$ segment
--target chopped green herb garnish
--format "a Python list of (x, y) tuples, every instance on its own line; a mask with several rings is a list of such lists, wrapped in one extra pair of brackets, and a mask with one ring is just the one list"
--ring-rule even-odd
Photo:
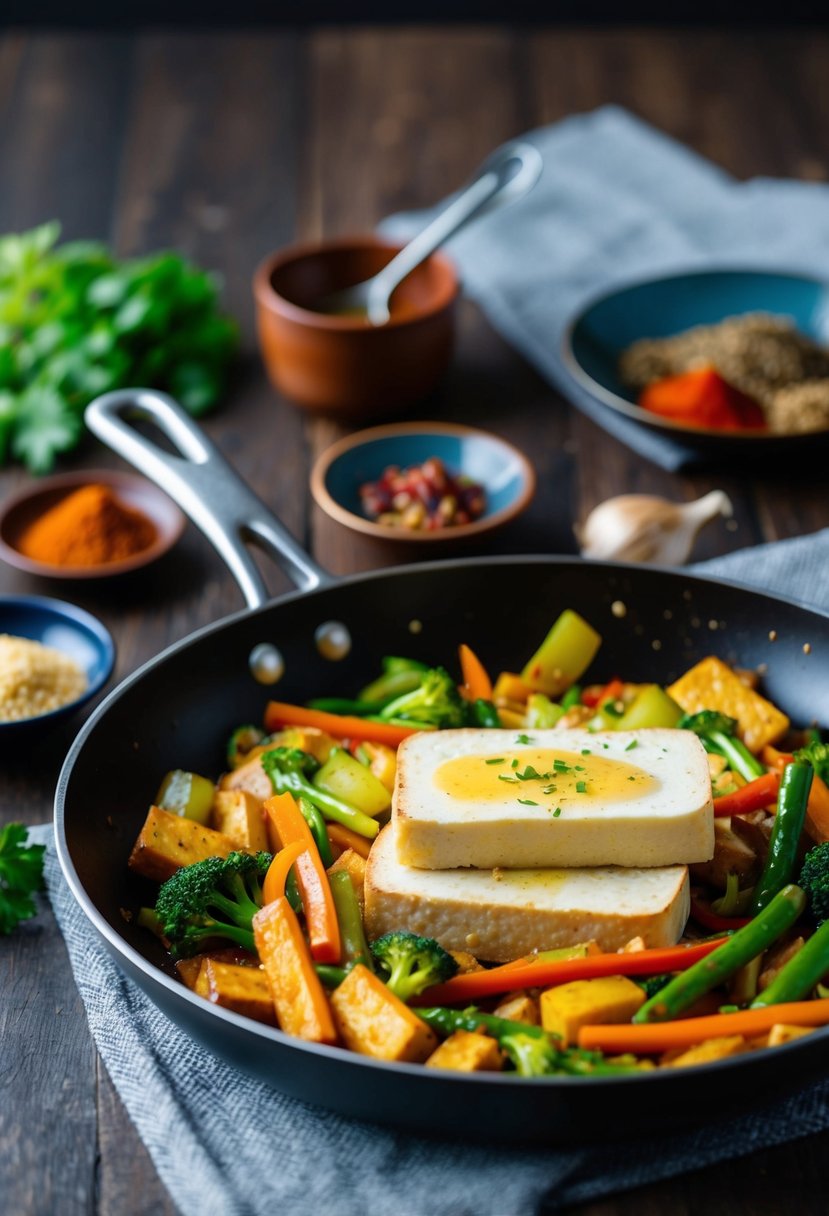
[(543, 788), (543, 794), (548, 795), (557, 792), (557, 787), (552, 784)]
[(571, 771), (571, 766), (557, 757), (554, 761), (554, 768), (557, 773), (565, 773)]
[(576, 772), (582, 772), (586, 771), (585, 766), (577, 765), (574, 766)]
[(519, 734), (516, 739), (516, 743), (525, 745), (532, 744), (535, 740), (526, 734)]
[(524, 781), (529, 780), (542, 780), (549, 774), (541, 775), (532, 765), (527, 765), (523, 772), (516, 772), (516, 776), (520, 780)]
[(517, 784), (518, 783), (516, 778), (502, 774), (499, 774), (498, 777), (499, 780), (509, 783)]
[(628, 745), (625, 747), (625, 751), (630, 751), (634, 749), (638, 746), (638, 740), (635, 739), (630, 741)]
[(504, 758), (503, 757), (499, 758), (494, 758), (486, 760), (484, 764), (491, 765), (498, 765), (504, 763)]
[(561, 814), (561, 808), (560, 806), (555, 809), (553, 813), (553, 817), (559, 817)]
[(586, 782), (582, 780), (576, 783), (576, 789), (577, 793), (583, 794), (587, 793), (587, 786)]
[(511, 768), (516, 769), (517, 769), (519, 761), (515, 757), (511, 762)]
[(581, 755), (586, 756), (592, 754), (591, 749), (586, 749), (586, 748), (581, 750)]
[(631, 782), (636, 780), (636, 776), (632, 775), (627, 778)]
[(520, 799), (519, 797), (518, 802), (523, 805), (534, 806), (538, 806), (539, 804), (533, 800), (527, 799)]

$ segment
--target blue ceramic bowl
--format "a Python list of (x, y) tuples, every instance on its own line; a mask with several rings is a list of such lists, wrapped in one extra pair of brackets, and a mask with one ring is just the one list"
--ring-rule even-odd
[(115, 646), (110, 633), (96, 617), (69, 603), (44, 596), (0, 596), (0, 633), (30, 639), (52, 647), (72, 657), (86, 674), (88, 685), (80, 696), (66, 705), (35, 717), (8, 722), (0, 722), (0, 739), (3, 743), (19, 738), (25, 733), (44, 730), (71, 714), (94, 696), (105, 684), (112, 673), (115, 657)]
[(730, 442), (761, 444), (814, 440), (814, 434), (785, 436), (761, 431), (730, 432), (683, 426), (639, 408), (630, 390), (621, 383), (616, 370), (621, 352), (638, 339), (667, 337), (701, 324), (712, 324), (740, 314), (764, 312), (789, 318), (801, 332), (824, 344), (829, 342), (829, 284), (801, 275), (755, 270), (722, 269), (691, 272), (643, 281), (613, 291), (593, 300), (576, 316), (564, 334), (562, 349), (563, 361), (575, 383), (595, 399), (652, 428)]
[[(347, 527), (384, 540), (423, 542), (459, 540), (494, 530), (519, 514), (529, 504), (535, 489), (535, 474), (532, 465), (520, 451), (496, 435), (461, 425), (433, 422), (395, 424), (356, 432), (331, 446), (320, 456), (311, 474), (311, 491), (317, 503), (327, 514)], [(433, 531), (412, 531), (374, 522), (363, 514), (359, 492), (360, 485), (377, 479), (389, 465), (408, 467), (421, 464), (430, 457), (439, 457), (453, 474), (464, 474), (485, 487), (487, 504), (484, 516), (473, 522)]]

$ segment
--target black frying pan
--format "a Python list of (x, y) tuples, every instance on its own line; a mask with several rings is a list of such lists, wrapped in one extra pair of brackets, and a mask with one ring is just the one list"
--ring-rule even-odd
[[(55, 795), (59, 859), (74, 895), (120, 966), (175, 1023), (228, 1062), (292, 1095), (349, 1115), (443, 1135), (476, 1135), (527, 1144), (662, 1129), (743, 1105), (816, 1076), (829, 1060), (829, 1029), (785, 1046), (696, 1068), (614, 1078), (522, 1080), (507, 1074), (446, 1074), (410, 1065), (383, 1064), (339, 1049), (310, 1045), (212, 1005), (190, 993), (173, 975), (152, 935), (124, 921), (121, 910), (152, 901), (154, 888), (127, 871), (127, 857), (163, 773), (177, 767), (213, 774), (221, 767), (228, 732), (239, 722), (260, 720), (269, 692), (250, 676), (248, 658), (254, 645), (276, 643), (286, 662), (278, 697), (299, 702), (318, 694), (349, 695), (377, 670), (382, 655), (403, 653), (432, 662), (450, 662), (461, 639), (473, 646), (490, 669), (519, 669), (530, 648), (564, 607), (573, 608), (589, 620), (605, 638), (594, 670), (597, 680), (619, 671), (632, 680), (667, 682), (709, 652), (751, 667), (766, 665), (765, 689), (798, 723), (829, 722), (829, 616), (742, 587), (668, 571), (559, 558), (511, 557), (432, 563), (333, 581), (302, 552), (169, 398), (144, 391), (106, 395), (90, 407), (88, 423), (99, 436), (167, 490), (218, 546), (241, 585), (250, 608), (183, 640), (125, 680), (93, 714), (70, 749)], [(243, 542), (246, 538), (271, 550), (305, 589), (271, 603)], [(354, 641), (349, 654), (336, 663), (322, 657), (314, 640), (317, 626), (333, 620), (345, 623)], [(128, 412), (153, 420), (183, 454), (172, 458), (136, 433), (125, 419)]]

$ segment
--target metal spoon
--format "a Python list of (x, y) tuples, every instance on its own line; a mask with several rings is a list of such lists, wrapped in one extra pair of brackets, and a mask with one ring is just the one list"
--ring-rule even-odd
[(541, 155), (534, 146), (526, 142), (512, 141), (502, 146), (485, 161), (472, 181), (450, 200), (447, 206), (376, 275), (355, 285), (325, 296), (314, 305), (314, 311), (336, 314), (365, 314), (372, 325), (381, 326), (390, 319), (389, 300), (396, 287), (419, 265), (451, 236), (473, 218), (520, 197), (532, 188), (541, 174), (543, 163)]

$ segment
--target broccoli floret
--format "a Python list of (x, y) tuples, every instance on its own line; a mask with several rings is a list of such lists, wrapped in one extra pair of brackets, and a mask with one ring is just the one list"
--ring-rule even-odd
[(817, 739), (795, 752), (795, 760), (811, 764), (816, 775), (825, 782), (829, 781), (829, 743)]
[(428, 670), (424, 675), (418, 687), (388, 703), (379, 716), (384, 720), (393, 719), (445, 728), (464, 726), (464, 703), (449, 673), (442, 666)]
[(247, 950), (255, 951), (252, 920), (263, 904), (262, 882), (272, 859), (271, 854), (264, 852), (253, 854), (232, 852), (226, 858), (214, 857), (183, 867), (160, 887), (155, 909), (160, 929), (169, 942), (174, 956), (187, 957), (201, 950), (209, 940), (224, 938)]
[(798, 883), (807, 895), (812, 913), (819, 925), (829, 918), (829, 841), (817, 845), (806, 854)]
[(750, 782), (765, 773), (765, 769), (737, 735), (737, 723), (735, 719), (717, 711), (706, 709), (694, 714), (685, 714), (677, 724), (677, 728), (691, 730), (697, 735), (708, 752), (722, 756), (727, 760), (729, 767)]
[(662, 973), (655, 975), (641, 978), (636, 981), (640, 987), (642, 987), (646, 995), (649, 1000), (665, 987), (675, 977), (670, 973)]
[(513, 1033), (504, 1033), (499, 1039), (499, 1045), (509, 1058), (518, 1074), (522, 1076), (533, 1077), (551, 1075), (559, 1070), (561, 1053), (547, 1035), (533, 1035), (520, 1031)]
[(381, 967), (388, 975), (385, 981), (389, 989), (403, 1001), (407, 1001), (430, 986), (450, 979), (459, 969), (455, 959), (434, 940), (404, 931), (395, 931), (386, 934), (371, 943), (372, 954)]

